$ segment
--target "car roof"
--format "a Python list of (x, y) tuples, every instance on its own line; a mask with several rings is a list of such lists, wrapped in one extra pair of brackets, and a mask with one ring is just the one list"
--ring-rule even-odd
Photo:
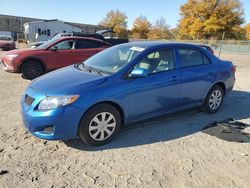
[(97, 38), (88, 37), (74, 36), (62, 36), (58, 38), (59, 40), (72, 39), (83, 39), (95, 41), (100, 42), (104, 44), (106, 44), (110, 46), (110, 44), (106, 42), (102, 41), (104, 40), (95, 39)]
[(62, 36), (66, 36), (64, 37), (69, 36), (73, 36), (86, 37), (90, 37), (98, 39), (103, 41), (104, 39), (103, 35), (101, 35), (97, 33), (89, 33), (75, 32), (71, 32), (67, 33), (59, 33), (56, 35)]
[(97, 41), (102, 42), (104, 41), (95, 38), (89, 37), (74, 36), (73, 36), (62, 36), (58, 39), (83, 39)]
[(185, 43), (170, 42), (166, 41), (134, 41), (136, 42), (131, 42), (123, 44), (122, 45), (126, 46), (127, 44), (128, 48), (130, 45), (131, 47), (134, 46), (143, 48), (147, 49), (148, 48), (152, 48), (164, 46), (169, 47), (196, 47), (200, 48), (200, 46), (195, 44)]

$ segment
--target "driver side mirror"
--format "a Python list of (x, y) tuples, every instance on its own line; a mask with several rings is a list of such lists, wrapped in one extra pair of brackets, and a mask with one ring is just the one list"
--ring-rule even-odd
[(130, 78), (138, 78), (147, 77), (148, 75), (148, 70), (147, 69), (139, 68), (134, 68), (130, 74)]

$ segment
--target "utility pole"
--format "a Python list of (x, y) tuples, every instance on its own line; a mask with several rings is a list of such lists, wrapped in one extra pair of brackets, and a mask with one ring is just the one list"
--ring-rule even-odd
[(222, 46), (224, 41), (225, 33), (225, 31), (224, 31), (222, 36), (222, 40), (221, 40), (219, 53), (218, 57), (220, 58)]

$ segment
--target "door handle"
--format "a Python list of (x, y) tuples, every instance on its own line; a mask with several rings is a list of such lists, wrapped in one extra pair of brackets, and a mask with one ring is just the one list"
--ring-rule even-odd
[(177, 77), (176, 76), (172, 76), (171, 78), (166, 81), (177, 81)]
[(161, 86), (166, 86), (171, 85), (176, 83), (173, 82), (177, 82), (177, 76), (174, 76), (170, 77), (171, 78), (165, 80), (161, 80), (161, 82), (158, 82), (154, 84), (155, 88), (156, 86), (163, 87)]

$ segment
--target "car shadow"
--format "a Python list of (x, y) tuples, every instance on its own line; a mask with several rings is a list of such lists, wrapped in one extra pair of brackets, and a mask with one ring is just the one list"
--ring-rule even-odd
[(250, 104), (250, 93), (242, 91), (233, 91), (225, 98), (224, 103), (221, 108), (217, 113), (213, 114), (209, 114), (202, 112), (198, 109), (194, 109), (170, 114), (135, 123), (129, 125), (123, 128), (118, 134), (110, 143), (103, 146), (98, 147), (94, 147), (88, 146), (78, 139), (64, 141), (67, 146), (80, 150), (89, 151), (96, 151), (112, 149), (120, 148), (124, 148), (156, 143), (159, 142), (164, 142), (176, 139), (190, 135), (200, 131), (210, 123), (216, 121), (220, 121), (224, 120), (228, 118), (233, 118), (237, 120), (245, 119), (250, 117), (250, 112), (249, 108)]

